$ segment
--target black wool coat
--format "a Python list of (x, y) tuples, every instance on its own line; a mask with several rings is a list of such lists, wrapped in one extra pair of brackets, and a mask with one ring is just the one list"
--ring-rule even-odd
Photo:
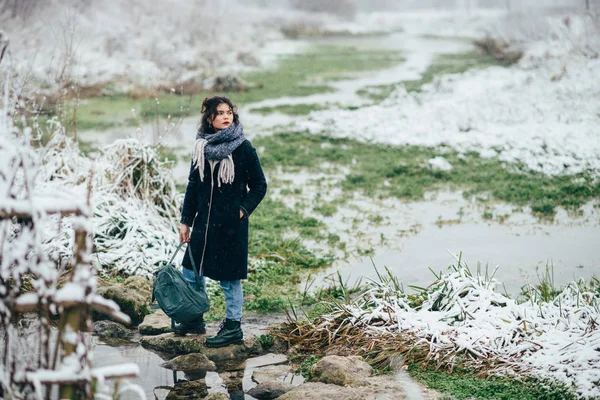
[[(249, 217), (264, 197), (266, 193), (267, 183), (255, 149), (247, 139), (232, 152), (232, 156), (235, 168), (235, 177), (233, 183), (218, 185), (217, 176), (220, 164), (216, 164), (211, 180), (211, 170), (209, 162), (205, 160), (203, 181), (200, 180), (199, 171), (192, 165), (183, 205), (181, 223), (193, 227), (189, 247), (197, 268), (201, 269), (204, 275), (214, 280), (238, 280), (247, 278)], [(185, 268), (192, 269), (189, 252), (186, 251), (182, 263)], [(240, 210), (244, 211), (244, 216), (240, 219)]]

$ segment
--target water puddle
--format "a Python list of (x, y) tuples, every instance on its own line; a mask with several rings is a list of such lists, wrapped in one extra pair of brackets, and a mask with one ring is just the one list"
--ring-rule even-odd
[[(288, 359), (285, 355), (271, 353), (248, 359), (243, 363), (236, 362), (229, 364), (217, 364), (217, 371), (174, 371), (161, 367), (164, 362), (177, 356), (143, 348), (139, 341), (141, 335), (137, 334), (130, 340), (117, 340), (92, 336), (93, 358), (93, 366), (97, 367), (127, 363), (134, 363), (138, 365), (140, 370), (140, 377), (128, 381), (142, 387), (148, 399), (165, 399), (171, 390), (166, 387), (172, 387), (179, 382), (203, 380), (199, 387), (204, 387), (209, 393), (222, 393), (228, 395), (232, 399), (239, 399), (250, 400), (255, 398), (244, 393), (258, 385), (251, 377), (255, 371), (261, 371), (266, 367), (288, 364)], [(244, 318), (244, 329), (245, 335), (259, 335), (265, 333), (266, 327), (285, 321), (285, 316), (280, 314), (256, 315), (250, 314)], [(284, 376), (281, 380), (288, 383), (299, 384), (305, 380), (302, 376), (291, 373)], [(126, 392), (120, 399), (127, 400), (132, 400), (140, 398), (133, 393)], [(208, 323), (209, 330), (217, 330), (216, 323)]]
[[(130, 383), (136, 384), (142, 387), (148, 399), (165, 399), (171, 390), (167, 387), (173, 387), (175, 383), (203, 379), (209, 393), (222, 393), (228, 395), (230, 399), (238, 399), (251, 400), (255, 398), (244, 393), (258, 385), (252, 379), (253, 373), (261, 368), (274, 365), (287, 364), (288, 360), (286, 356), (279, 354), (268, 354), (248, 359), (242, 364), (242, 368), (202, 372), (194, 372), (172, 371), (159, 366), (175, 355), (160, 355), (141, 346), (137, 341), (139, 337), (130, 342), (115, 342), (104, 339), (93, 337), (93, 362), (96, 367), (134, 362), (139, 366), (140, 372), (139, 378), (129, 380)], [(305, 380), (301, 375), (289, 374), (284, 378), (283, 382), (300, 384)], [(139, 398), (135, 393), (125, 393), (120, 399), (126, 400)]]
[[(600, 220), (595, 203), (589, 203), (581, 209), (581, 216), (574, 217), (561, 210), (551, 222), (541, 222), (532, 216), (527, 208), (515, 211), (510, 205), (502, 204), (480, 206), (463, 198), (460, 193), (446, 192), (431, 200), (422, 202), (402, 203), (393, 208), (387, 208), (386, 217), (392, 222), (384, 229), (403, 228), (416, 224), (420, 227), (412, 234), (397, 236), (386, 245), (377, 247), (374, 255), (338, 262), (331, 268), (318, 274), (313, 288), (331, 285), (331, 277), (339, 273), (344, 280), (351, 284), (362, 278), (375, 279), (377, 275), (374, 266), (382, 272), (386, 266), (408, 289), (408, 285), (426, 286), (436, 280), (430, 269), (436, 272), (443, 270), (455, 260), (451, 254), (462, 252), (462, 257), (475, 272), (479, 263), (484, 274), (487, 267), (490, 274), (498, 266), (495, 278), (504, 284), (509, 294), (516, 295), (525, 283), (539, 283), (538, 275), (544, 275), (548, 266), (558, 287), (578, 278), (589, 279), (593, 276), (600, 276)], [(381, 229), (364, 227), (363, 237), (376, 236)], [(487, 220), (482, 217), (487, 211), (492, 217), (502, 215), (503, 222), (496, 219)]]

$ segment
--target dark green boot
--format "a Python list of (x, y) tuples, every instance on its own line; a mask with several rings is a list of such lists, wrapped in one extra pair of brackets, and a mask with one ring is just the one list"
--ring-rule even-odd
[(214, 348), (227, 346), (231, 344), (243, 344), (243, 330), (242, 332), (240, 321), (236, 321), (227, 319), (222, 323), (221, 327), (216, 336), (210, 337), (206, 339), (205, 344), (206, 347), (212, 347)]
[(193, 334), (206, 334), (206, 327), (203, 316), (202, 314), (200, 317), (190, 322), (184, 323), (178, 323), (172, 319), (171, 324), (172, 331), (177, 335), (183, 336), (188, 333)]

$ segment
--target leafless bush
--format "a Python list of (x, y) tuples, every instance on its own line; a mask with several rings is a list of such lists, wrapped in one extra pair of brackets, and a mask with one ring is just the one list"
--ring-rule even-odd
[(357, 10), (357, 6), (355, 2), (351, 0), (331, 0), (327, 1), (317, 0), (292, 0), (291, 5), (293, 8), (304, 11), (313, 12), (322, 12), (332, 14), (343, 18), (352, 19), (356, 16)]
[(523, 55), (523, 50), (517, 49), (508, 42), (503, 40), (496, 39), (489, 37), (473, 41), (475, 45), (482, 53), (492, 55), (495, 59), (512, 63), (518, 61)]
[(15, 18), (19, 17), (24, 18), (28, 17), (34, 9), (41, 6), (44, 2), (41, 0), (0, 0), (0, 14), (7, 14), (11, 18)]

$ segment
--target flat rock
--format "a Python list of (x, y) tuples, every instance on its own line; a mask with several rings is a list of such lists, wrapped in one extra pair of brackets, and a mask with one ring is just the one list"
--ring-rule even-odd
[[(320, 382), (310, 382), (303, 384), (277, 398), (281, 400), (321, 400), (325, 399), (330, 400), (370, 400), (374, 399), (381, 400), (402, 400), (408, 398), (406, 392), (401, 384), (388, 376), (368, 377), (369, 384), (365, 386), (357, 387), (340, 386), (333, 384), (327, 384)], [(411, 396), (410, 399), (427, 398), (419, 395), (417, 397)]]
[[(157, 336), (144, 336), (140, 339), (140, 343), (145, 347), (165, 353), (176, 354), (202, 353), (210, 360), (217, 364), (220, 369), (244, 369), (244, 364), (246, 359), (260, 354), (262, 348), (256, 337), (252, 335), (246, 337), (243, 344), (237, 345), (232, 345), (220, 348), (208, 348), (204, 346), (205, 335), (196, 335), (178, 336), (173, 333), (165, 333)], [(223, 367), (226, 363), (227, 367)]]
[(272, 365), (284, 364), (288, 362), (289, 358), (283, 354), (279, 354), (269, 353), (264, 355), (252, 358), (247, 360), (246, 364), (246, 368), (256, 368), (265, 366)]
[(287, 365), (271, 365), (253, 371), (252, 376), (252, 381), (253, 381), (260, 385), (261, 384), (269, 382), (281, 382), (288, 383), (294, 386), (297, 386), (304, 383), (305, 379), (300, 375), (296, 375), (291, 367)]
[(173, 389), (169, 393), (166, 398), (166, 400), (179, 400), (198, 399), (206, 397), (208, 394), (208, 389), (206, 384), (204, 380), (197, 380), (195, 381), (191, 381), (180, 383), (176, 383)]
[(114, 301), (120, 308), (121, 312), (126, 313), (131, 319), (132, 326), (137, 326), (150, 311), (148, 300), (142, 293), (138, 292), (138, 290), (117, 283), (110, 286), (98, 287), (97, 292), (105, 298)]
[(237, 371), (227, 372), (223, 372), (219, 373), (219, 375), (223, 381), (224, 384), (227, 389), (228, 393), (232, 393), (241, 392), (243, 393), (243, 384), (244, 370), (239, 370)]
[(176, 371), (192, 372), (211, 371), (216, 371), (216, 366), (214, 362), (210, 360), (203, 353), (193, 353), (189, 354), (178, 356), (160, 365), (164, 368)]
[(128, 338), (132, 336), (133, 332), (119, 323), (112, 321), (95, 321), (93, 325), (93, 331), (94, 335), (104, 338)]
[(269, 400), (277, 398), (295, 388), (296, 387), (288, 383), (275, 381), (270, 381), (259, 384), (255, 387), (251, 389), (247, 392), (250, 396), (260, 400)]
[(344, 357), (332, 355), (325, 357), (312, 367), (311, 372), (313, 378), (310, 380), (342, 386), (363, 386), (367, 384), (366, 378), (372, 376), (372, 367), (359, 356), (352, 356)]
[(171, 332), (171, 319), (161, 310), (157, 310), (152, 313), (145, 316), (142, 323), (139, 324), (138, 329), (141, 335), (146, 335), (160, 335), (159, 334)]
[(203, 400), (230, 400), (230, 396), (227, 395), (223, 393), (212, 393)]
[[(363, 400), (367, 399), (361, 392), (359, 388), (341, 387), (339, 385), (327, 384), (319, 382), (310, 382), (299, 386), (277, 398), (280, 400), (305, 400), (316, 399), (321, 400), (325, 399), (330, 400)], [(373, 397), (369, 399), (375, 399)]]
[(150, 303), (152, 298), (152, 291), (153, 283), (147, 277), (136, 275), (132, 275), (125, 280), (122, 284), (126, 287), (134, 290), (144, 298), (147, 303)]

